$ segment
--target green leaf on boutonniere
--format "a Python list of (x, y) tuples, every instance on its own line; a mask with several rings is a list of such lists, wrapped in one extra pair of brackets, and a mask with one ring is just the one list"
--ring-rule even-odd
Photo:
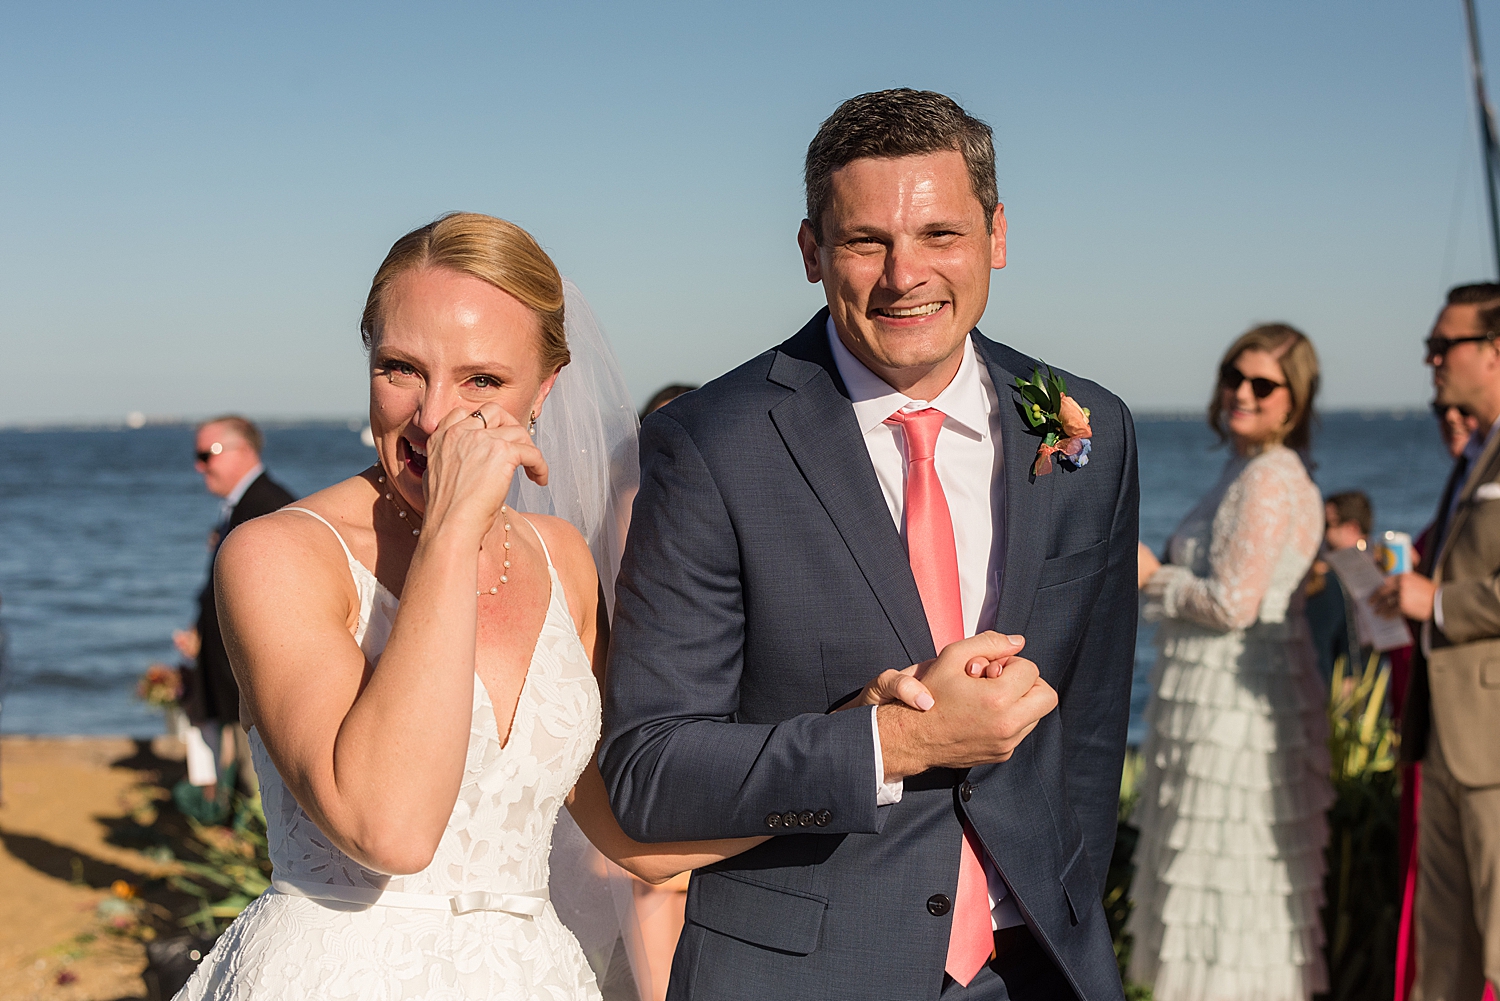
[(1060, 440), (1058, 434), (1055, 432), (1050, 432), (1043, 438), (1043, 444), (1046, 446), (1053, 446)]

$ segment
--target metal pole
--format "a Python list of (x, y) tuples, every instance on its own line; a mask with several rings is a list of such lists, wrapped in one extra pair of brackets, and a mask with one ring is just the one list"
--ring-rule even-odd
[(1496, 171), (1500, 163), (1500, 155), (1496, 143), (1496, 128), (1492, 109), (1487, 98), (1474, 0), (1463, 0), (1468, 31), (1470, 64), (1479, 122), (1491, 239), (1497, 274), (1500, 278), (1500, 206), (1497, 206)]

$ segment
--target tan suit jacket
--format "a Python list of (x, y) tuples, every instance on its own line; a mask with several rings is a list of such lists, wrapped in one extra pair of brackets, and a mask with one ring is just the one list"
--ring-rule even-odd
[(1462, 785), (1473, 788), (1500, 784), (1500, 434), (1495, 434), (1469, 472), (1442, 547), (1434, 563), (1433, 580), (1441, 589), (1442, 629), (1433, 624), (1427, 668), (1431, 705), (1431, 720), (1451, 772)]

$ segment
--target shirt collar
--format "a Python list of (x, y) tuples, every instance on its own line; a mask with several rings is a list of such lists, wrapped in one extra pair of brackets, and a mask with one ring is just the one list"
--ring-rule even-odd
[(960, 367), (950, 384), (932, 401), (916, 401), (894, 389), (856, 358), (842, 342), (831, 317), (827, 320), (827, 333), (836, 366), (849, 392), (861, 433), (865, 435), (879, 426), (897, 410), (918, 410), (930, 407), (938, 409), (961, 430), (973, 437), (983, 439), (989, 435), (989, 416), (984, 388), (980, 376), (980, 364), (971, 339), (966, 338)]
[(1465, 448), (1463, 453), (1470, 464), (1478, 460), (1487, 446), (1500, 428), (1500, 418), (1497, 419), (1488, 430), (1482, 432), (1476, 429)]
[(226, 510), (230, 510), (237, 505), (250, 486), (264, 471), (263, 464), (258, 463), (245, 474), (228, 495), (223, 498), (223, 505)]

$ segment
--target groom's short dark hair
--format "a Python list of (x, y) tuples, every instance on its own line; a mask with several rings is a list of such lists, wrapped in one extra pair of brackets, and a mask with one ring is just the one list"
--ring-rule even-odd
[(807, 205), (807, 218), (820, 245), (823, 237), (821, 222), (829, 197), (832, 173), (855, 160), (865, 158), (893, 158), (952, 150), (963, 154), (973, 192), (985, 210), (987, 228), (991, 225), (998, 200), (992, 132), (988, 124), (967, 114), (954, 100), (940, 93), (902, 88), (863, 94), (846, 100), (821, 126), (807, 149), (804, 175)]

